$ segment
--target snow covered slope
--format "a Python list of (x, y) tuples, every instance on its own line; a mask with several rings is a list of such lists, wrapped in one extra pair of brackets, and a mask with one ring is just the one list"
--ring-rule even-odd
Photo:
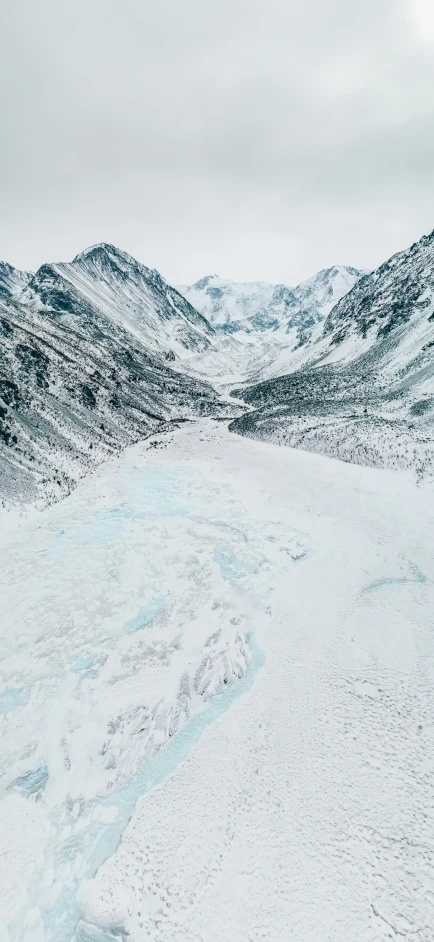
[(211, 345), (214, 334), (212, 327), (175, 289), (168, 285), (157, 271), (149, 269), (124, 252), (105, 242), (83, 251), (70, 263), (43, 265), (29, 282), (23, 298), (27, 305), (38, 308), (47, 306), (67, 317), (71, 307), (76, 312), (77, 299), (96, 308), (116, 325), (127, 330), (153, 351), (175, 357), (182, 357), (193, 351), (204, 351)]
[(202, 278), (192, 286), (179, 286), (179, 290), (208, 320), (212, 325), (228, 332), (244, 329), (248, 329), (249, 325), (244, 323), (250, 318), (262, 314), (262, 329), (272, 328), (277, 325), (276, 314), (273, 308), (273, 298), (276, 286), (265, 282), (238, 283), (228, 279), (222, 279), (217, 274)]
[(0, 293), (8, 297), (15, 297), (19, 296), (22, 290), (26, 287), (32, 276), (32, 273), (18, 270), (9, 264), (4, 262), (0, 262)]
[(189, 287), (178, 288), (198, 310), (215, 326), (228, 332), (241, 330), (252, 332), (273, 330), (296, 331), (298, 341), (306, 342), (314, 325), (323, 320), (337, 301), (350, 290), (363, 273), (353, 268), (345, 266), (336, 266), (319, 272), (294, 288), (283, 285), (275, 285), (263, 282), (239, 283), (222, 279), (215, 275), (206, 277)]
[(205, 420), (135, 446), (86, 481), (67, 499), (9, 530), (1, 526), (0, 720), (2, 761), (0, 772), (0, 937), (3, 942), (254, 942), (431, 942), (434, 919), (434, 636), (430, 628), (434, 599), (433, 486), (415, 486), (406, 474), (362, 468), (234, 436), (218, 423)]
[(0, 293), (0, 493), (5, 499), (35, 499), (40, 495), (59, 496), (90, 468), (111, 456), (124, 446), (145, 436), (163, 422), (222, 410), (222, 405), (210, 384), (183, 374), (179, 361), (211, 349), (215, 332), (199, 313), (158, 275), (111, 246), (101, 245), (81, 254), (71, 264), (43, 265), (33, 277), (3, 266), (3, 289)]
[(434, 470), (434, 232), (405, 251), (399, 253), (372, 273), (361, 278), (352, 289), (330, 312), (319, 338), (309, 345), (296, 350), (287, 361), (287, 374), (236, 393), (255, 410), (234, 423), (233, 428), (240, 432), (338, 456), (347, 460), (370, 464), (415, 467), (421, 474)]

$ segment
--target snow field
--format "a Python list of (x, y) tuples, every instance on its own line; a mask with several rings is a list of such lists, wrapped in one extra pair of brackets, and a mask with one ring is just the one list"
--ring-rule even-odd
[(433, 701), (434, 637), (432, 632), (434, 540), (434, 506), (432, 485), (417, 486), (409, 474), (355, 467), (319, 456), (231, 437), (224, 429), (184, 430), (171, 447), (172, 460), (188, 452), (190, 464), (208, 469), (208, 479), (223, 481), (230, 477), (239, 500), (261, 520), (278, 518), (304, 534), (311, 551), (301, 566), (289, 567), (274, 588), (272, 615), (260, 632), (266, 660), (251, 689), (212, 724), (173, 775), (139, 802), (115, 854), (104, 863), (85, 892), (83, 916), (107, 933), (136, 942), (249, 942), (272, 939), (276, 942), (394, 942), (431, 942), (434, 919), (434, 750)]
[[(77, 924), (83, 908), (83, 888), (104, 860), (114, 852), (138, 798), (171, 773), (206, 726), (242, 692), (262, 663), (260, 636), (270, 618), (275, 577), (303, 559), (307, 549), (293, 529), (277, 520), (259, 519), (234, 496), (231, 479), (213, 481), (202, 467), (189, 464), (188, 449), (180, 461), (144, 442), (79, 487), (67, 500), (9, 529), (0, 546), (5, 617), (2, 623), (0, 723), (4, 761), (0, 781), (0, 826), (3, 837), (6, 893), (3, 914), (7, 942), (70, 942), (76, 928), (80, 939), (86, 930)], [(30, 809), (29, 825), (25, 836), (21, 835), (23, 808)]]

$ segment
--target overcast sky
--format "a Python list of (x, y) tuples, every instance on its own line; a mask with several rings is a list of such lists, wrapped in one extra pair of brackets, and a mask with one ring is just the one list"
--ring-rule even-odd
[(33, 270), (44, 261), (68, 260), (90, 243), (111, 241), (162, 273), (171, 283), (187, 283), (211, 272), (236, 279), (296, 283), (321, 268), (337, 263), (372, 268), (434, 227), (434, 0), (185, 0), (19, 0), (4, 2), (0, 35), (0, 94), (2, 98), (0, 165), (0, 258)]

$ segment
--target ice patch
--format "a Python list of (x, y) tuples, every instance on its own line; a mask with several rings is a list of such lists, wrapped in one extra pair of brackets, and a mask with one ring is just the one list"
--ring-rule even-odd
[[(77, 491), (70, 500), (50, 510), (49, 518), (15, 543), (0, 562), (8, 577), (8, 617), (2, 637), (5, 654), (2, 667), (5, 690), (0, 706), (5, 715), (4, 753), (13, 783), (8, 792), (39, 803), (49, 821), (50, 835), (42, 863), (38, 862), (26, 906), (20, 907), (8, 928), (11, 942), (33, 942), (28, 925), (29, 913), (40, 913), (40, 939), (70, 942), (81, 914), (83, 918), (76, 940), (120, 938), (118, 926), (103, 923), (80, 910), (76, 893), (116, 848), (138, 798), (173, 772), (206, 727), (250, 686), (263, 659), (251, 636), (268, 615), (276, 577), (284, 575), (301, 550), (294, 531), (282, 524), (249, 517), (229, 487), (213, 486), (206, 477), (179, 467), (142, 468), (129, 466), (111, 475), (102, 495)], [(18, 666), (31, 694), (18, 687)], [(99, 500), (118, 505), (100, 509)], [(27, 585), (25, 606), (22, 602), (22, 584)], [(23, 708), (15, 721), (14, 709)]]
[(83, 652), (71, 666), (70, 669), (71, 672), (79, 674), (88, 670), (93, 667), (97, 660), (97, 655), (92, 653)]
[(191, 503), (191, 474), (184, 467), (147, 469), (134, 468), (125, 475), (122, 480), (126, 488), (126, 497), (130, 506), (134, 508), (135, 515), (182, 516), (188, 513)]
[(74, 942), (123, 942), (125, 937), (124, 934), (118, 931), (114, 934), (108, 930), (104, 929), (99, 929), (96, 925), (92, 926), (88, 923), (81, 921), (76, 930)]
[(131, 516), (130, 510), (120, 507), (116, 507), (107, 510), (97, 511), (84, 523), (78, 523), (59, 531), (53, 544), (47, 551), (47, 558), (51, 561), (56, 561), (62, 558), (76, 545), (92, 545), (99, 546), (111, 541), (120, 535), (124, 529)]
[(34, 794), (44, 788), (48, 780), (49, 774), (48, 765), (44, 762), (42, 762), (33, 769), (25, 773), (14, 780), (9, 787), (12, 788), (17, 789), (28, 795)]
[(123, 500), (121, 505), (95, 512), (84, 522), (78, 522), (58, 531), (54, 542), (46, 552), (47, 559), (54, 561), (61, 559), (76, 545), (92, 545), (99, 546), (112, 541), (119, 537), (132, 517), (143, 515), (168, 516), (182, 516), (189, 512), (190, 500), (189, 486), (191, 482), (191, 474), (185, 468), (163, 469), (148, 469), (134, 468), (120, 476), (120, 484)]
[(2, 692), (0, 694), (0, 713), (6, 714), (16, 710), (27, 703), (29, 698), (29, 692), (24, 688), (7, 688)]
[(393, 577), (374, 581), (366, 585), (362, 590), (363, 593), (370, 592), (393, 585), (423, 584), (427, 581), (426, 577), (418, 567), (414, 564), (410, 564), (410, 568), (413, 574), (413, 577)]
[[(252, 687), (257, 671), (264, 665), (264, 655), (253, 636), (250, 640), (251, 657), (249, 668), (237, 683), (225, 686), (222, 693), (205, 701), (203, 706), (143, 767), (137, 776), (120, 788), (113, 790), (107, 798), (98, 802), (98, 809), (110, 808), (109, 821), (105, 822), (103, 813), (90, 815), (87, 819), (86, 827), (75, 832), (55, 848), (54, 871), (60, 875), (67, 869), (70, 876), (63, 886), (53, 906), (44, 911), (43, 918), (47, 933), (51, 932), (57, 942), (90, 942), (111, 941), (113, 935), (88, 923), (89, 914), (84, 913), (85, 921), (79, 923), (80, 905), (75, 897), (81, 882), (92, 878), (101, 864), (114, 853), (138, 800), (174, 772), (209, 725), (229, 709), (236, 699)], [(113, 808), (118, 810), (115, 818)], [(115, 935), (119, 940), (119, 930)]]
[(253, 553), (237, 552), (230, 546), (220, 546), (214, 553), (214, 560), (219, 566), (225, 580), (232, 585), (236, 585), (248, 576), (256, 572), (258, 567), (258, 560)]
[(149, 624), (164, 610), (165, 604), (165, 598), (162, 596), (156, 596), (155, 598), (151, 599), (149, 603), (139, 610), (138, 615), (126, 622), (125, 627), (126, 632), (133, 633), (138, 631)]

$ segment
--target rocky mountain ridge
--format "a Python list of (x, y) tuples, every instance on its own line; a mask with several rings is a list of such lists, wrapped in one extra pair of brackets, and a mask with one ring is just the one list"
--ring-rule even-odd
[(352, 288), (363, 272), (348, 266), (336, 266), (319, 272), (294, 288), (280, 283), (276, 285), (263, 282), (239, 283), (213, 275), (205, 277), (191, 286), (179, 287), (180, 291), (210, 322), (216, 329), (231, 333), (242, 331), (247, 333), (268, 332), (279, 332), (283, 334), (297, 334), (297, 342), (307, 342), (316, 324), (322, 322), (337, 301)]
[(233, 392), (252, 410), (232, 424), (232, 430), (255, 437), (316, 451), (363, 464), (414, 468), (421, 474), (434, 473), (434, 232), (404, 251), (398, 253), (373, 272), (362, 277), (332, 309), (325, 322), (319, 337), (299, 351), (288, 362), (286, 374)]
[(127, 254), (104, 244), (81, 253), (72, 263), (44, 264), (35, 274), (21, 273), (3, 264), (0, 297), (0, 466), (1, 496), (6, 500), (37, 500), (40, 495), (51, 498), (66, 493), (83, 474), (130, 443), (144, 437), (167, 422), (207, 414), (221, 415), (226, 410), (211, 385), (173, 368), (175, 361), (212, 347), (214, 331), (204, 318), (156, 273), (139, 264)]
[[(69, 263), (45, 263), (34, 275), (0, 263), (0, 465), (1, 495), (5, 501), (50, 499), (68, 492), (78, 478), (127, 445), (170, 423), (203, 415), (233, 418), (231, 429), (242, 434), (317, 451), (359, 463), (415, 468), (422, 475), (434, 470), (434, 237), (433, 233), (393, 257), (369, 275), (335, 266), (294, 289), (255, 283), (249, 295), (231, 290), (237, 314), (242, 309), (247, 326), (228, 336), (224, 330), (226, 314), (215, 294), (213, 302), (220, 306), (215, 327), (157, 273), (106, 242), (86, 250)], [(252, 313), (260, 296), (269, 298), (262, 312)], [(198, 290), (223, 288), (206, 278)], [(221, 394), (239, 379), (231, 398)]]

